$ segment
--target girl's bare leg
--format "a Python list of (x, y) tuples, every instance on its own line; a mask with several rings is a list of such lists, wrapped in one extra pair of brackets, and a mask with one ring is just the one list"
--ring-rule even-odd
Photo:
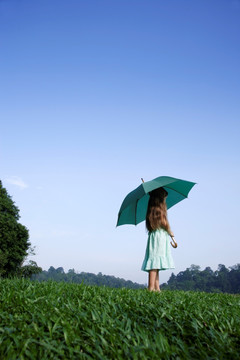
[(159, 279), (159, 270), (157, 270), (157, 272), (155, 282), (155, 288), (154, 286), (155, 291), (160, 292)]
[(155, 288), (156, 278), (158, 270), (157, 270), (153, 269), (155, 270), (150, 270), (149, 273), (148, 290), (151, 291), (155, 291)]

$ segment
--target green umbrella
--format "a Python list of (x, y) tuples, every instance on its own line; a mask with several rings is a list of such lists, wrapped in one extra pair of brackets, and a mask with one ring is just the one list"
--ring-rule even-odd
[(134, 224), (136, 225), (145, 220), (146, 216), (149, 198), (149, 192), (158, 188), (163, 187), (168, 193), (166, 201), (167, 207), (168, 209), (184, 199), (187, 198), (188, 194), (192, 188), (196, 183), (183, 180), (166, 176), (162, 176), (147, 182), (144, 182), (134, 190), (127, 195), (124, 200), (119, 211), (118, 216), (117, 226), (125, 224)]

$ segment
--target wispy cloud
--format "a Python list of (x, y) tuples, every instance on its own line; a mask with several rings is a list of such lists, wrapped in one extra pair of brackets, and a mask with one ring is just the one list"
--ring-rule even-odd
[(20, 189), (24, 189), (28, 187), (28, 186), (20, 177), (16, 176), (11, 176), (6, 178), (5, 179), (6, 183), (14, 185), (20, 188)]

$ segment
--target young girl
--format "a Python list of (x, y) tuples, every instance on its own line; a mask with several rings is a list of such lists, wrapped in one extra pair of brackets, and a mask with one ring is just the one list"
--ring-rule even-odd
[(142, 270), (149, 272), (148, 286), (148, 290), (160, 292), (159, 281), (159, 270), (165, 270), (174, 268), (170, 245), (169, 236), (170, 235), (174, 241), (174, 236), (171, 230), (167, 217), (167, 211), (166, 200), (168, 193), (164, 188), (159, 188), (150, 192), (150, 198), (149, 200), (146, 218), (146, 227), (148, 231), (148, 241), (144, 260), (142, 266)]

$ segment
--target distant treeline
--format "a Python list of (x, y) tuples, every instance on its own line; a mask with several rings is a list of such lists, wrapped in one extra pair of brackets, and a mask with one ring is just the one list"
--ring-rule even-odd
[(31, 277), (33, 280), (44, 281), (49, 280), (69, 282), (79, 283), (83, 283), (86, 285), (90, 285), (105, 286), (115, 288), (121, 288), (142, 289), (146, 287), (145, 285), (141, 285), (133, 282), (129, 280), (128, 281), (121, 278), (117, 278), (113, 276), (103, 275), (101, 272), (96, 275), (96, 274), (85, 272), (78, 273), (73, 269), (69, 269), (66, 274), (61, 266), (55, 269), (52, 265), (48, 270), (49, 271), (44, 271)]
[[(181, 272), (176, 275), (172, 273), (167, 283), (161, 284), (161, 289), (166, 290), (174, 290), (214, 292), (222, 292), (235, 294), (240, 293), (240, 264), (238, 264), (228, 268), (224, 265), (220, 264), (215, 272), (210, 267), (206, 267), (202, 272), (199, 265), (192, 265), (184, 271)], [(74, 269), (70, 269), (65, 273), (62, 267), (55, 268), (52, 266), (46, 271), (42, 271), (41, 273), (32, 275), (32, 280), (44, 281), (49, 280), (69, 282), (82, 283), (89, 285), (105, 286), (115, 288), (122, 288), (141, 289), (146, 288), (146, 285), (135, 283), (129, 280), (118, 278), (100, 273), (96, 274), (85, 272), (78, 273)]]
[(213, 271), (210, 267), (206, 267), (202, 272), (199, 265), (190, 265), (192, 266), (174, 276), (173, 272), (167, 283), (162, 284), (161, 288), (168, 290), (186, 290), (184, 291), (192, 290), (210, 292), (219, 292), (230, 293), (235, 294), (240, 293), (240, 264), (238, 264), (228, 268), (227, 269), (225, 265), (219, 264), (217, 270)]

